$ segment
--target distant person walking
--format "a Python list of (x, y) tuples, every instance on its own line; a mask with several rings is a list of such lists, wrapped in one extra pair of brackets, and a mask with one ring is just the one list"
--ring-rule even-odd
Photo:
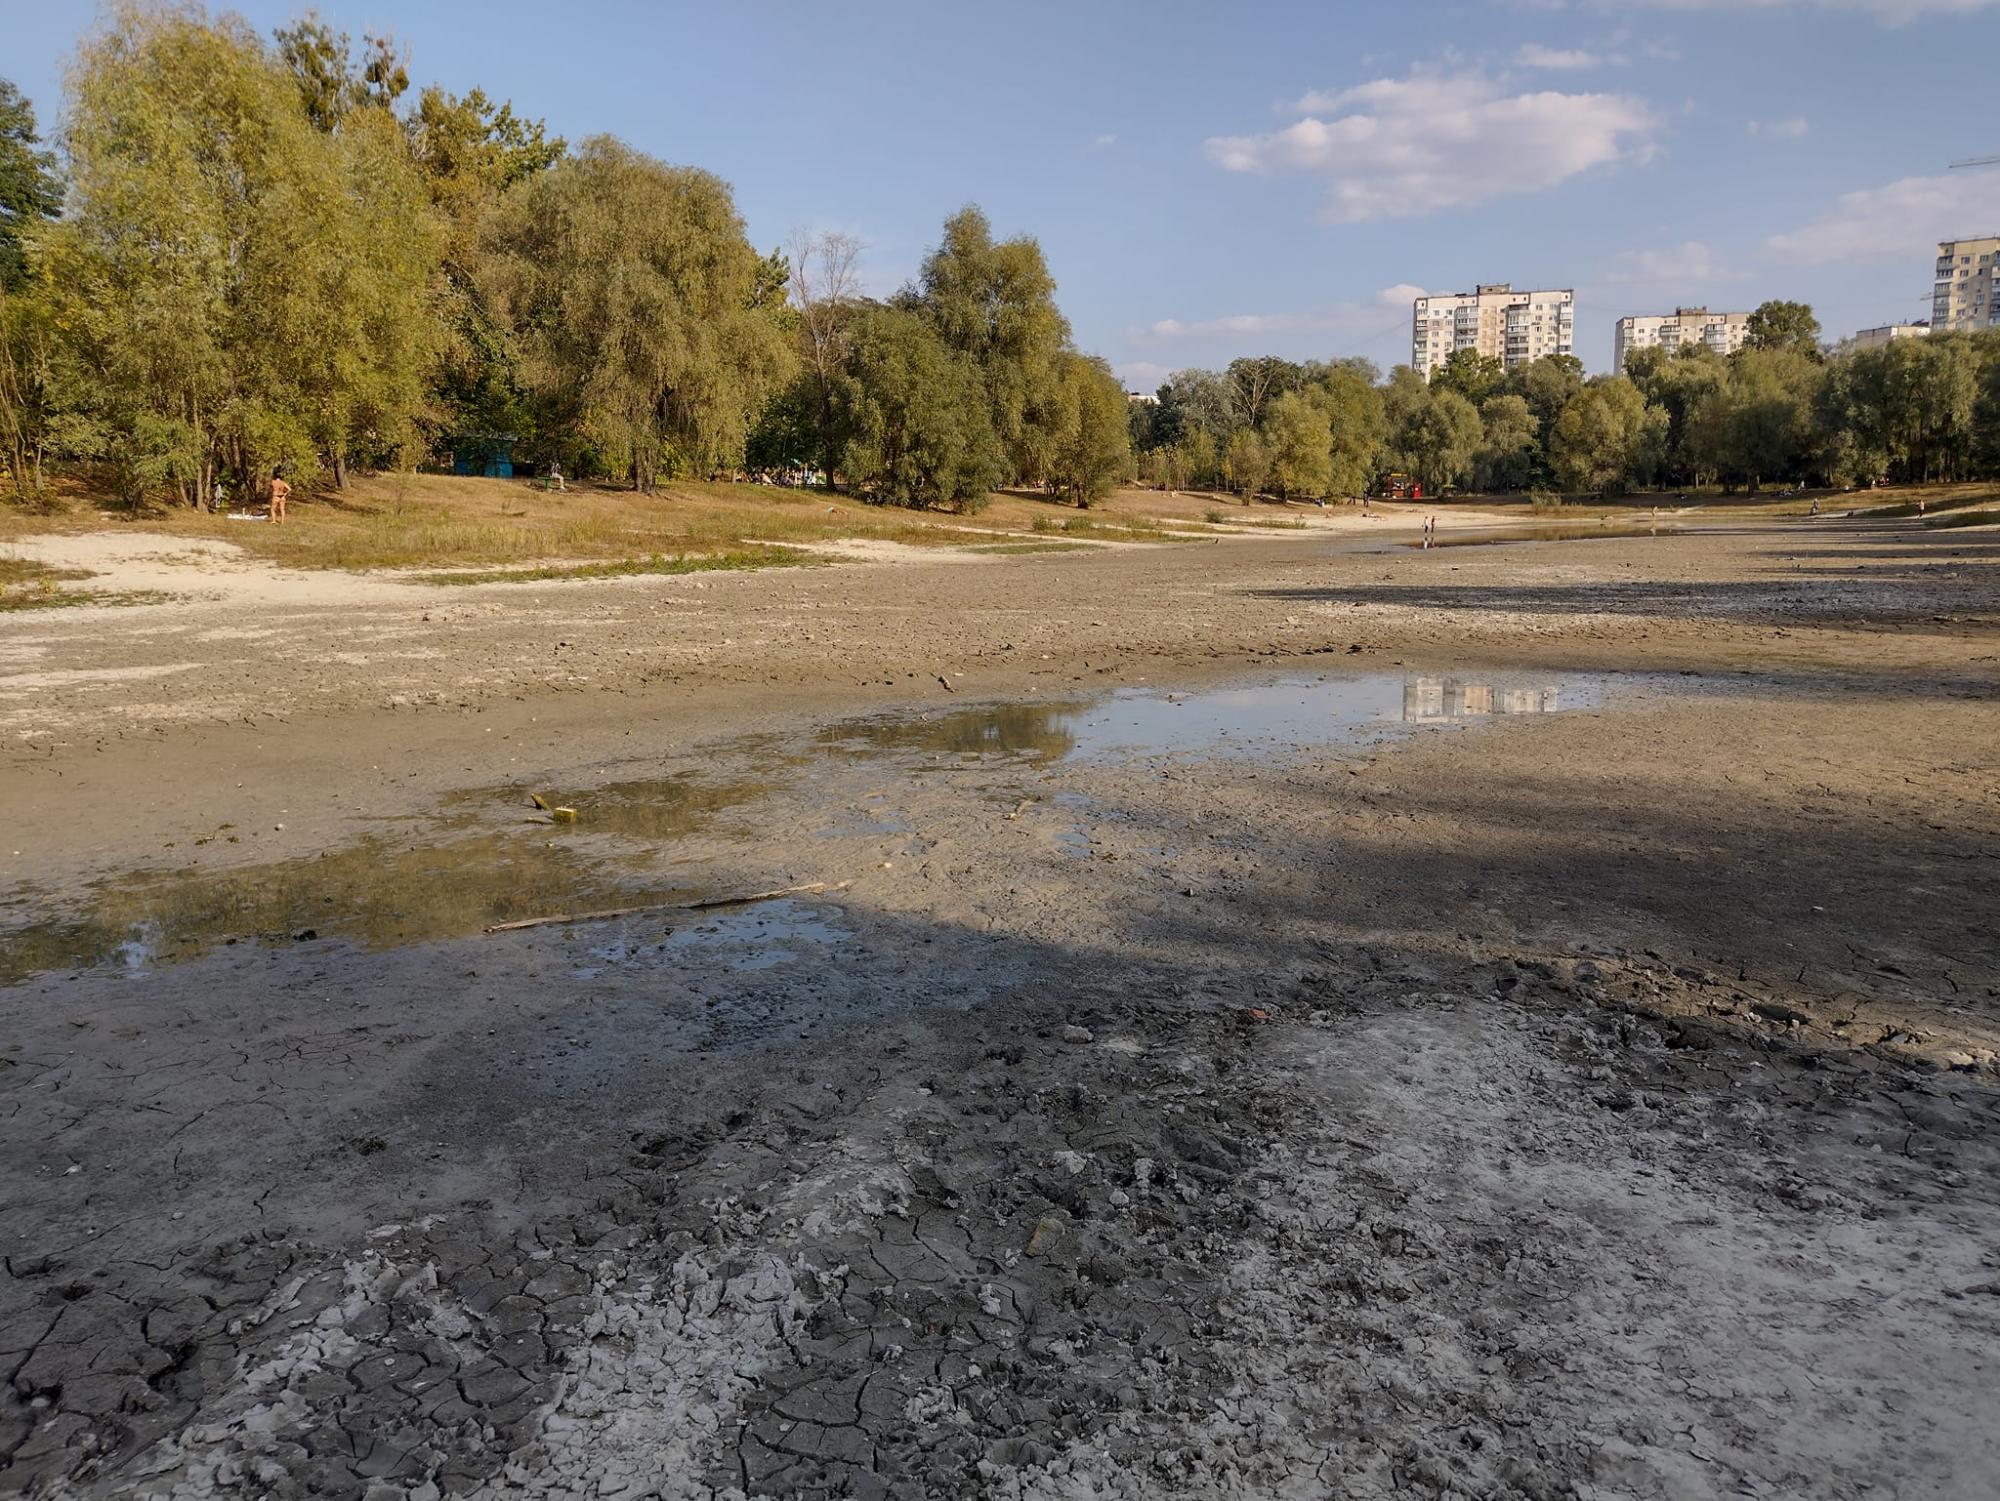
[(549, 466), (545, 489), (566, 493), (566, 487), (559, 460), (552, 460)]
[(270, 492), (269, 520), (276, 525), (286, 522), (287, 504), (291, 494), (291, 487), (283, 476), (282, 465), (274, 471)]

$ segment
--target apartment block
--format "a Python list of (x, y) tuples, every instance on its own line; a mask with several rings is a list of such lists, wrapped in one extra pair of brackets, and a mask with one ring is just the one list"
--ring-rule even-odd
[(2000, 236), (1939, 242), (1936, 264), (1931, 327), (1938, 331), (1973, 331), (2000, 326)]
[(1570, 289), (1515, 291), (1509, 283), (1479, 284), (1473, 293), (1427, 295), (1414, 299), (1412, 364), (1427, 380), (1456, 350), (1471, 349), (1484, 356), (1501, 359), (1509, 370), (1549, 355), (1573, 353), (1574, 292)]
[(1614, 372), (1623, 373), (1628, 356), (1636, 350), (1657, 347), (1672, 353), (1692, 345), (1701, 345), (1717, 355), (1726, 356), (1741, 348), (1747, 339), (1749, 314), (1745, 312), (1712, 312), (1702, 307), (1682, 307), (1670, 315), (1632, 315), (1619, 319), (1614, 332)]
[(1860, 330), (1852, 337), (1851, 346), (1855, 349), (1866, 349), (1882, 347), (1898, 339), (1927, 336), (1931, 326), (1923, 321), (1886, 325)]

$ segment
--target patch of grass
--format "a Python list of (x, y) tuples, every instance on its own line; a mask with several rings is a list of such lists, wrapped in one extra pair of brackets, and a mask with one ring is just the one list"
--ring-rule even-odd
[(63, 588), (63, 584), (91, 577), (87, 571), (57, 568), (24, 559), (0, 557), (0, 611), (16, 611), (87, 604), (94, 599), (90, 594)]
[(1227, 519), (1226, 515), (1221, 509), (1211, 508), (1204, 511), (1202, 520), (1209, 525), (1223, 525)]
[(1239, 524), (1247, 526), (1268, 529), (1305, 530), (1309, 525), (1304, 520), (1292, 518), (1253, 518), (1241, 518)]
[(1955, 511), (1949, 514), (1926, 518), (1926, 528), (1955, 528), (2000, 523), (2000, 510), (1975, 511)]
[(773, 567), (816, 566), (827, 561), (796, 549), (775, 547), (744, 551), (631, 559), (599, 563), (423, 573), (409, 576), (416, 582), (445, 585), (586, 580), (639, 575), (673, 575), (717, 571), (745, 571)]
[(346, 490), (293, 498), (289, 523), (278, 526), (168, 506), (137, 511), (100, 509), (86, 497), (73, 497), (59, 516), (30, 515), (12, 504), (0, 504), (0, 537), (127, 528), (227, 542), (285, 567), (351, 569), (534, 566), (727, 553), (755, 545), (857, 538), (931, 547), (990, 541), (993, 531), (958, 515), (871, 505), (841, 494), (729, 483), (676, 482), (651, 495), (587, 484), (554, 494), (526, 481), (425, 474), (382, 474), (354, 478)]

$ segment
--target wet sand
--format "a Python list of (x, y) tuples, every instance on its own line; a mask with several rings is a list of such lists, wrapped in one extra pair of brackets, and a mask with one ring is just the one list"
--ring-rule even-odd
[[(1713, 533), (1413, 551), (1313, 538), (743, 576), (455, 590), (297, 610), (206, 600), (0, 623), (9, 867), (0, 1068), (6, 1123), (0, 1486), (67, 1495), (1882, 1495), (1989, 1496), (1998, 1484), (1999, 1183), (2000, 896), (2000, 539), (1822, 522)], [(809, 885), (831, 889), (771, 903), (484, 933), (505, 919)], [(553, 824), (528, 794), (579, 810)]]

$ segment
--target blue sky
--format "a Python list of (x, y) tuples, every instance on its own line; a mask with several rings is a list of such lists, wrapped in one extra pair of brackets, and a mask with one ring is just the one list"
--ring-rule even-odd
[[(663, 158), (709, 167), (731, 181), (754, 240), (768, 248), (799, 227), (843, 228), (863, 240), (869, 290), (887, 293), (913, 273), (947, 212), (976, 200), (1003, 233), (1031, 232), (1042, 240), (1081, 347), (1108, 356), (1132, 385), (1151, 388), (1167, 370), (1254, 353), (1406, 359), (1410, 295), (1494, 281), (1578, 289), (1578, 353), (1592, 370), (1608, 366), (1615, 318), (1691, 304), (1744, 309), (1775, 295), (1812, 301), (1830, 335), (1925, 315), (1936, 238), (2000, 232), (2000, 169), (1947, 171), (1950, 160), (2000, 152), (2000, 0), (1471, 0), (1385, 4), (1014, 3), (679, 4), (320, 0), (320, 13), (356, 35), (386, 28), (407, 47), (414, 80), (488, 89), (572, 139), (607, 131)], [(0, 0), (0, 71), (28, 91), (48, 128), (59, 112), (62, 64), (97, 12), (89, 0)], [(302, 7), (247, 0), (234, 8), (266, 31)]]

